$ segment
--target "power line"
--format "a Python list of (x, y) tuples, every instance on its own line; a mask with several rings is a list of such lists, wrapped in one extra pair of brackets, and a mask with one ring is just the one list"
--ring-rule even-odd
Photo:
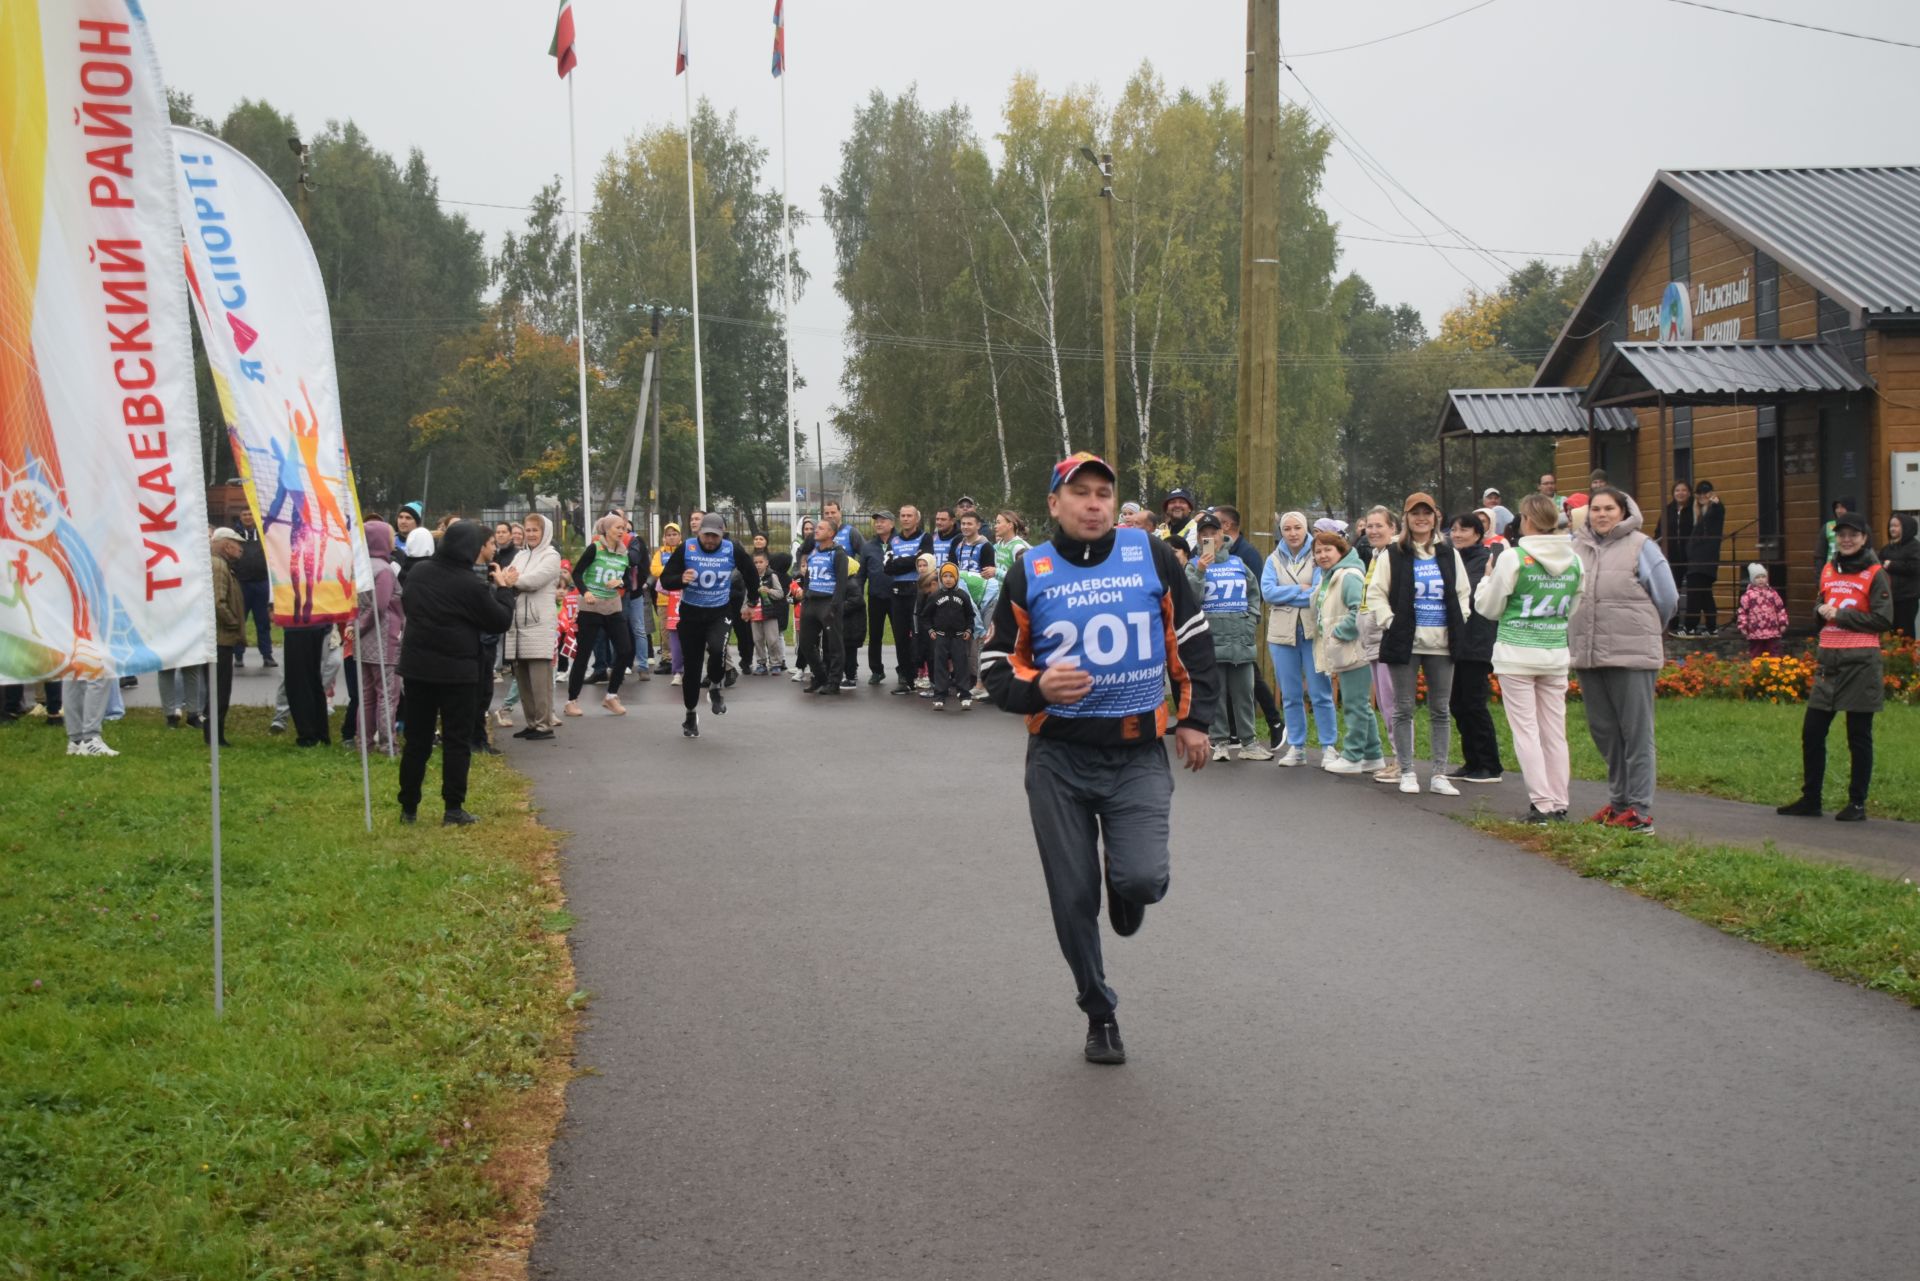
[(1920, 43), (1914, 43), (1871, 34), (1835, 29), (1773, 16), (1732, 9), (1705, 3), (1700, 0), (1669, 0), (1669, 2), (1727, 15), (1815, 32), (1911, 49), (1920, 49)]
[(1300, 58), (1339, 53), (1369, 47), (1394, 40), (1438, 26), (1493, 4), (1497, 0), (1482, 0), (1466, 8), (1417, 26), (1365, 41), (1332, 48), (1308, 51), (1286, 55), (1290, 58)]

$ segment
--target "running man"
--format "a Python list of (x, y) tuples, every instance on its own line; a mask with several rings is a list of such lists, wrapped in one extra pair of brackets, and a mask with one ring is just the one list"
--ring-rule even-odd
[(702, 514), (695, 539), (676, 548), (663, 567), (662, 584), (682, 584), (677, 628), (685, 670), (682, 688), (685, 711), (683, 735), (690, 738), (700, 735), (697, 710), (701, 688), (702, 653), (713, 713), (724, 714), (725, 647), (733, 573), (740, 572), (742, 582), (757, 582), (757, 575), (746, 548), (726, 539), (724, 521), (717, 513)]
[(1211, 637), (1178, 558), (1165, 541), (1136, 528), (1116, 529), (1115, 472), (1103, 459), (1082, 451), (1054, 467), (1047, 504), (1057, 532), (1009, 567), (983, 654), (983, 676), (994, 703), (1027, 719), (1026, 790), (1058, 941), (1076, 981), (1079, 1005), (1090, 1021), (1084, 1056), (1092, 1063), (1121, 1064), (1126, 1058), (1115, 1016), (1117, 998), (1104, 976), (1098, 921), (1103, 883), (1114, 933), (1129, 937), (1141, 927), (1147, 905), (1160, 901), (1168, 890), (1170, 809), (1173, 784), (1165, 743), (1167, 712), (1162, 683), (1170, 678), (1176, 715), (1175, 748), (1187, 769), (1201, 770), (1210, 758), (1208, 731), (1218, 693)]

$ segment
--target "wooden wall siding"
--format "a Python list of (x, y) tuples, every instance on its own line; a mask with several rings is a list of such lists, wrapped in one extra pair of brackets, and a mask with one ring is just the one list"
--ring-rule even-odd
[(1920, 334), (1870, 329), (1866, 344), (1868, 373), (1875, 379), (1878, 394), (1871, 433), (1873, 497), (1870, 504), (1874, 546), (1883, 542), (1885, 527), (1892, 513), (1890, 453), (1920, 451)]
[[(1819, 412), (1816, 404), (1811, 401), (1783, 406), (1781, 426), (1783, 457), (1788, 460), (1782, 482), (1785, 559), (1785, 584), (1775, 584), (1781, 590), (1796, 628), (1811, 627), (1819, 566), (1824, 553), (1824, 513), (1821, 508), (1818, 436)], [(1799, 456), (1812, 464), (1796, 474), (1790, 461)]]

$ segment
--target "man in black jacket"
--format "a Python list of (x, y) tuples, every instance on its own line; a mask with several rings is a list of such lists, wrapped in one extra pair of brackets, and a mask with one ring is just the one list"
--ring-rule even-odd
[(868, 685), (878, 685), (884, 680), (883, 649), (893, 593), (893, 582), (886, 569), (890, 542), (896, 529), (892, 513), (883, 510), (873, 514), (874, 536), (864, 541), (858, 554), (866, 587), (866, 639), (869, 668)]
[[(1220, 520), (1222, 533), (1228, 542), (1228, 552), (1239, 558), (1251, 568), (1257, 584), (1264, 571), (1264, 556), (1253, 543), (1243, 535), (1239, 510), (1229, 505), (1220, 505), (1211, 509)], [(1269, 748), (1277, 751), (1284, 731), (1284, 718), (1273, 691), (1260, 667), (1257, 663), (1254, 670), (1254, 694), (1256, 703), (1269, 726)], [(1289, 746), (1304, 748), (1305, 744), (1294, 744)]]
[(889, 602), (889, 615), (894, 637), (896, 668), (894, 694), (911, 694), (922, 657), (915, 630), (919, 576), (918, 557), (923, 554), (932, 555), (934, 547), (933, 533), (922, 528), (919, 510), (909, 503), (900, 507), (898, 527), (887, 540), (886, 572), (892, 583), (892, 595)]
[(444, 825), (465, 825), (478, 821), (464, 809), (476, 710), (475, 685), (482, 676), (482, 635), (502, 633), (512, 626), (515, 572), (489, 565), (485, 582), (475, 572), (475, 565), (491, 561), (494, 549), (490, 531), (475, 522), (461, 521), (449, 526), (430, 560), (412, 564), (402, 599), (406, 622), (399, 665), (406, 703), (405, 744), (401, 762), (399, 796), (403, 821), (414, 822), (438, 720), (442, 738)]

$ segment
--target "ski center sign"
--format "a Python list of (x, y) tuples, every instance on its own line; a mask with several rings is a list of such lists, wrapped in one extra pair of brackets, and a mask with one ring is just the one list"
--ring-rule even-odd
[(1658, 304), (1644, 307), (1630, 304), (1630, 328), (1633, 335), (1653, 334), (1657, 341), (1683, 341), (1732, 342), (1741, 339), (1744, 317), (1737, 315), (1706, 323), (1695, 334), (1695, 322), (1711, 315), (1747, 305), (1752, 299), (1752, 268), (1745, 268), (1737, 279), (1712, 285), (1673, 281), (1668, 283)]

